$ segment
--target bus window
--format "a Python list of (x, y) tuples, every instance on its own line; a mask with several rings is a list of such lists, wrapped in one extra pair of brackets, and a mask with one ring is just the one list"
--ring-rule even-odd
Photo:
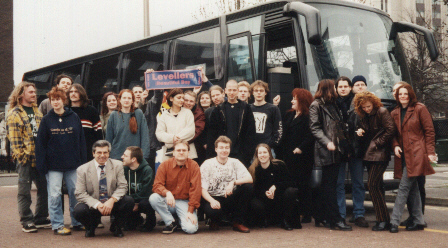
[(155, 44), (148, 47), (138, 49), (132, 51), (125, 55), (122, 63), (122, 67), (124, 70), (123, 81), (123, 85), (122, 89), (130, 89), (136, 85), (140, 85), (144, 87), (144, 72), (148, 69), (152, 69), (156, 70), (160, 64), (164, 64), (164, 54), (166, 50), (166, 43), (161, 43), (159, 44)]
[(228, 60), (228, 80), (232, 79), (238, 81), (246, 81), (251, 84), (254, 80), (253, 78), (252, 63), (252, 58), (251, 54), (254, 54), (251, 50), (253, 46), (250, 46), (250, 36), (246, 35), (235, 38), (229, 38), (228, 43), (228, 51), (229, 55)]
[(64, 74), (69, 76), (74, 80), (73, 84), (74, 83), (82, 84), (81, 79), (82, 68), (83, 64), (79, 64), (71, 67), (65, 68), (54, 73), (53, 78), (55, 78), (61, 74)]
[(34, 76), (28, 77), (24, 80), (31, 82), (35, 84), (37, 89), (37, 97), (38, 103), (39, 103), (46, 98), (46, 93), (50, 90), (52, 86), (52, 82), (50, 80), (51, 76), (51, 72), (47, 72), (49, 73), (46, 73)]
[(228, 30), (228, 36), (248, 31), (253, 35), (256, 34), (260, 34), (261, 30), (261, 16), (257, 16), (255, 17), (227, 24)]
[(184, 69), (205, 64), (205, 68), (206, 76), (210, 79), (220, 79), (223, 75), (221, 60), (222, 62), (220, 32), (219, 27), (203, 31), (176, 39), (175, 42), (175, 48), (173, 69)]
[(87, 78), (85, 86), (87, 93), (89, 97), (93, 102), (93, 106), (98, 107), (103, 95), (107, 92), (111, 91), (116, 92), (118, 91), (118, 82), (119, 54), (111, 56), (97, 60), (91, 62), (89, 71), (85, 78)]

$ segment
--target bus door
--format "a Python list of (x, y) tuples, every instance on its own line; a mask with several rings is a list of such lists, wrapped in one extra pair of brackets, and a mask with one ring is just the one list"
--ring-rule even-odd
[(228, 57), (227, 66), (227, 81), (231, 80), (235, 80), (238, 82), (242, 81), (246, 81), (250, 84), (255, 81), (255, 77), (254, 52), (253, 50), (251, 32), (244, 32), (239, 34), (233, 35), (227, 37), (227, 59)]

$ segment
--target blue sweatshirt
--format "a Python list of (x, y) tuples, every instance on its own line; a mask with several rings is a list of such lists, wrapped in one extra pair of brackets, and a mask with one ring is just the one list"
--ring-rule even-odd
[(110, 142), (112, 146), (110, 158), (120, 160), (123, 154), (127, 147), (132, 146), (137, 146), (141, 148), (143, 153), (143, 158), (149, 158), (150, 152), (150, 142), (149, 137), (150, 137), (147, 123), (145, 117), (143, 113), (140, 109), (136, 109), (134, 113), (137, 121), (137, 134), (132, 134), (129, 127), (129, 121), (131, 117), (131, 113), (126, 113), (115, 111), (112, 112), (109, 118), (107, 126), (106, 136), (106, 140)]
[(87, 162), (86, 145), (85, 137), (80, 119), (73, 111), (68, 108), (65, 108), (65, 112), (60, 116), (55, 113), (53, 109), (43, 118), (39, 127), (36, 146), (36, 154), (37, 168), (41, 175), (47, 174), (49, 170), (63, 172), (77, 169), (81, 165)]

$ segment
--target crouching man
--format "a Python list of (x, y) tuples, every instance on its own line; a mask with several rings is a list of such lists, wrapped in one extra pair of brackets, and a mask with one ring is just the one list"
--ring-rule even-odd
[(232, 214), (233, 222), (233, 230), (245, 233), (251, 232), (244, 224), (248, 209), (248, 205), (253, 196), (252, 177), (244, 165), (237, 159), (229, 157), (232, 142), (227, 136), (220, 136), (215, 142), (215, 150), (218, 156), (207, 160), (202, 164), (201, 169), (202, 196), (204, 199), (204, 211), (207, 217), (211, 219), (210, 230), (215, 230), (219, 229), (219, 224), (224, 214)]
[(151, 232), (156, 224), (156, 219), (155, 212), (149, 202), (149, 197), (152, 191), (152, 187), (154, 180), (154, 174), (152, 169), (143, 157), (142, 149), (136, 146), (128, 146), (122, 157), (124, 172), (128, 185), (128, 195), (133, 198), (135, 204), (132, 212), (126, 222), (125, 230), (135, 230), (141, 219), (141, 213), (146, 213), (146, 221), (140, 228), (141, 232)]
[(127, 191), (127, 182), (123, 170), (122, 162), (114, 159), (109, 159), (111, 144), (105, 140), (98, 140), (93, 145), (93, 160), (81, 166), (77, 169), (77, 178), (75, 194), (78, 203), (74, 210), (75, 219), (82, 223), (86, 229), (85, 237), (95, 237), (95, 229), (101, 220), (101, 216), (107, 216), (111, 215), (115, 216), (115, 220), (111, 225), (110, 230), (115, 237), (123, 237), (122, 227), (124, 226), (125, 221), (134, 208), (134, 201), (132, 197), (125, 195)]
[[(173, 157), (163, 162), (159, 167), (157, 171), (153, 187), (153, 194), (150, 196), (149, 201), (154, 210), (158, 212), (166, 226), (163, 230), (163, 233), (168, 234), (174, 232), (179, 225), (185, 233), (192, 234), (198, 231), (198, 223), (196, 209), (200, 206), (201, 192), (201, 178), (199, 166), (196, 162), (188, 157), (189, 149), (189, 145), (187, 141), (178, 140), (174, 144)], [(175, 221), (173, 214), (177, 214), (180, 224)]]

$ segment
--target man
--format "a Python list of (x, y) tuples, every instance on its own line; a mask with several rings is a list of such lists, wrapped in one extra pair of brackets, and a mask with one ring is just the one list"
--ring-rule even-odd
[(197, 95), (195, 92), (191, 91), (186, 91), (184, 94), (184, 103), (183, 107), (189, 109), (193, 112), (195, 125), (195, 136), (188, 142), (190, 143), (194, 143), (198, 157), (198, 158), (194, 159), (198, 164), (202, 164), (202, 163), (205, 159), (205, 150), (203, 146), (197, 141), (201, 140), (198, 137), (202, 136), (205, 126), (205, 115), (203, 111), (199, 108), (196, 105), (196, 101)]
[(215, 106), (212, 106), (205, 111), (205, 115), (208, 121), (212, 112), (213, 112), (214, 108), (224, 102), (224, 98), (225, 94), (223, 89), (218, 85), (213, 85), (215, 86), (210, 87), (210, 93), (211, 99), (214, 105)]
[[(364, 168), (362, 160), (364, 154), (359, 154), (358, 143), (358, 136), (354, 133), (357, 129), (358, 117), (354, 109), (353, 102), (354, 94), (352, 94), (352, 83), (349, 78), (342, 76), (337, 80), (335, 85), (338, 96), (336, 102), (342, 113), (343, 121), (347, 127), (349, 144), (350, 156), (344, 161), (340, 164), (337, 185), (337, 197), (340, 215), (345, 221), (346, 215), (345, 180), (346, 176), (346, 170), (347, 160), (348, 158), (348, 167), (350, 172), (352, 185), (353, 207), (353, 216), (349, 221), (360, 227), (368, 227), (369, 225), (364, 216), (365, 212), (364, 204), (365, 196), (365, 191), (363, 179)], [(362, 84), (366, 85), (362, 82), (357, 85)]]
[[(228, 100), (217, 106), (210, 115), (210, 120), (208, 128), (207, 141), (207, 147), (214, 147), (214, 143), (219, 136), (223, 135), (229, 137), (232, 142), (230, 157), (237, 158), (247, 167), (249, 167), (251, 159), (253, 156), (255, 149), (254, 141), (255, 137), (255, 122), (251, 107), (247, 103), (237, 99), (238, 93), (238, 83), (234, 80), (230, 80), (227, 84), (225, 90)], [(216, 156), (214, 149), (207, 149), (207, 159)]]
[(238, 99), (247, 103), (248, 103), (250, 96), (250, 85), (249, 83), (245, 81), (242, 81), (238, 83)]
[(143, 87), (139, 85), (135, 85), (132, 89), (132, 91), (135, 97), (135, 108), (139, 108), (140, 106), (138, 105), (142, 103), (140, 102), (144, 102), (144, 101), (148, 95), (147, 96), (147, 92), (144, 92)]
[(130, 196), (126, 196), (127, 188), (127, 183), (123, 169), (122, 162), (109, 158), (111, 144), (105, 140), (98, 140), (93, 145), (92, 151), (94, 159), (78, 168), (75, 195), (78, 202), (74, 210), (74, 215), (77, 220), (83, 224), (86, 229), (85, 237), (95, 237), (95, 229), (100, 222), (102, 216), (108, 216), (112, 215), (116, 218), (111, 225), (110, 230), (115, 237), (123, 237), (122, 227), (124, 226), (125, 221), (134, 208), (134, 199)]
[[(158, 212), (166, 226), (162, 229), (164, 234), (169, 234), (175, 231), (179, 224), (184, 232), (191, 234), (196, 233), (198, 229), (198, 222), (196, 210), (200, 205), (201, 193), (201, 178), (199, 166), (197, 163), (188, 157), (189, 149), (189, 145), (187, 141), (177, 140), (174, 144), (173, 158), (168, 159), (161, 164), (158, 169), (153, 187), (153, 193), (149, 199), (151, 206)], [(173, 216), (174, 212), (178, 216), (180, 223), (176, 222)]]
[(204, 206), (204, 211), (211, 220), (209, 228), (212, 230), (219, 230), (218, 224), (224, 214), (232, 214), (233, 222), (233, 230), (249, 234), (250, 230), (244, 224), (248, 209), (249, 202), (252, 198), (253, 190), (252, 184), (253, 180), (252, 177), (244, 165), (237, 159), (229, 158), (232, 140), (225, 136), (220, 136), (215, 142), (215, 150), (218, 156), (207, 160), (202, 164), (201, 169), (202, 194)]
[[(73, 83), (73, 79), (69, 76), (64, 74), (60, 74), (62, 75), (57, 76), (55, 80), (55, 83), (58, 88), (66, 92), (68, 92), (69, 88)], [(47, 97), (47, 99), (43, 100), (39, 106), (39, 110), (43, 115), (44, 116), (53, 108), (51, 105), (50, 101)]]
[[(36, 89), (34, 83), (25, 82), (21, 82), (14, 89), (9, 98), (10, 110), (7, 117), (7, 136), (10, 142), (12, 156), (16, 161), (18, 177), (18, 208), (23, 231), (28, 233), (37, 232), (37, 228), (51, 228), (51, 223), (48, 217), (48, 200), (46, 180), (44, 176), (40, 176), (36, 168), (35, 145), (38, 129), (42, 118), (42, 114), (38, 110), (36, 102)], [(34, 215), (31, 209), (31, 195), (30, 191), (32, 182), (34, 182), (37, 188), (37, 201)]]
[(150, 232), (156, 224), (156, 219), (155, 212), (152, 208), (149, 202), (149, 197), (152, 191), (152, 187), (154, 180), (154, 174), (152, 169), (144, 158), (141, 148), (134, 146), (130, 146), (125, 151), (122, 158), (124, 169), (124, 174), (128, 183), (128, 193), (134, 200), (135, 205), (129, 218), (126, 223), (126, 227), (129, 230), (133, 230), (137, 227), (138, 223), (141, 219), (141, 213), (146, 213), (146, 220), (145, 224), (141, 226), (140, 231), (143, 232)]
[(92, 153), (89, 151), (93, 144), (97, 141), (103, 138), (101, 122), (98, 111), (94, 107), (89, 105), (89, 100), (86, 92), (84, 88), (79, 84), (72, 84), (69, 89), (69, 106), (73, 112), (77, 114), (81, 120), (85, 137), (87, 151), (86, 152), (88, 161), (93, 159)]
[(260, 80), (253, 82), (250, 89), (255, 101), (251, 106), (250, 104), (255, 120), (256, 133), (255, 137), (256, 141), (256, 145), (263, 143), (268, 144), (273, 150), (277, 147), (282, 136), (282, 123), (281, 114), (279, 108), (273, 104), (266, 102), (265, 97), (269, 93), (269, 89), (268, 84)]
[(364, 76), (360, 75), (356, 76), (352, 79), (353, 90), (352, 88), (354, 94), (357, 94), (362, 92), (366, 90), (367, 88), (367, 84), (366, 79)]

